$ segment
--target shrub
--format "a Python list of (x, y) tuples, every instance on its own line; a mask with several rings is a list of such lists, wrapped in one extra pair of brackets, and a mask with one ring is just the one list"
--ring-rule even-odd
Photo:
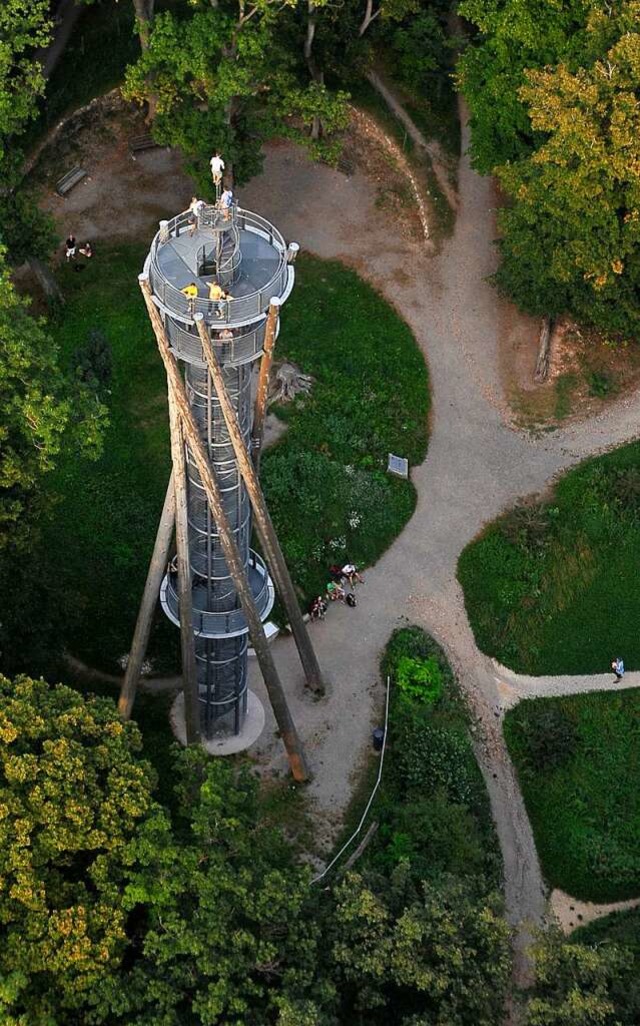
[(443, 688), (442, 674), (436, 658), (433, 654), (426, 659), (412, 658), (408, 656), (402, 656), (398, 662), (395, 675), (395, 683), (403, 694), (424, 703), (433, 704), (440, 698)]
[(538, 703), (534, 701), (528, 705), (526, 715), (515, 727), (520, 734), (528, 765), (534, 771), (555, 768), (571, 758), (575, 751), (578, 738), (576, 728), (564, 707), (558, 704)]
[(422, 720), (406, 724), (397, 740), (398, 750), (396, 755), (400, 774), (409, 791), (432, 794), (439, 789), (443, 790), (451, 801), (466, 804), (472, 804), (477, 794), (478, 774), (469, 740), (457, 729), (436, 726)]
[(103, 332), (98, 329), (91, 329), (85, 343), (74, 352), (72, 359), (77, 379), (97, 391), (103, 388), (107, 388), (111, 380), (112, 372), (112, 354), (110, 345)]

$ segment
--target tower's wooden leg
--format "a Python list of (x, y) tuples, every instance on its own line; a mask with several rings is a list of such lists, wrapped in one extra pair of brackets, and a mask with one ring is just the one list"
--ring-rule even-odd
[(260, 364), (251, 439), (252, 457), (256, 473), (259, 474), (261, 452), (268, 395), (269, 377), (272, 364), (279, 316), (280, 300), (276, 297), (271, 300), (266, 324), (262, 358)]
[(186, 463), (183, 431), (176, 400), (174, 387), (169, 381), (169, 409), (171, 436), (171, 448), (174, 471), (174, 487), (176, 499), (176, 532), (177, 566), (184, 705), (187, 745), (196, 743), (201, 739), (198, 689), (192, 614), (192, 582), (189, 550)]
[(287, 612), (308, 685), (314, 692), (323, 693), (324, 688), (319, 665), (304, 622), (286, 562), (269, 513), (254, 465), (248, 455), (235, 409), (229, 397), (220, 365), (211, 342), (209, 332), (201, 315), (196, 315), (195, 320), (204, 353), (242, 476), (254, 511), (256, 528), (279, 593)]
[(125, 720), (130, 718), (143, 663), (147, 650), (154, 613), (163, 576), (165, 572), (170, 550), (175, 520), (175, 504), (174, 481), (172, 472), (168, 485), (139, 611), (124, 679), (119, 697), (118, 708), (120, 714)]

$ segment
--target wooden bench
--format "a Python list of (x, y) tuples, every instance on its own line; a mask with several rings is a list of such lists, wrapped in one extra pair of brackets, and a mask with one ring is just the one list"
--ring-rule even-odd
[(129, 149), (132, 159), (136, 159), (135, 154), (150, 149), (155, 148), (159, 145), (150, 134), (143, 135), (131, 138), (129, 142)]
[(82, 180), (87, 176), (87, 171), (78, 166), (76, 166), (69, 171), (57, 182), (56, 189), (57, 194), (63, 198)]

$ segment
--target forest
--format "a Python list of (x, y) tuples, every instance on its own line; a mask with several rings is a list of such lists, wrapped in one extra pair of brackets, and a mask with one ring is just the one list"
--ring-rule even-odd
[[(396, 682), (390, 717), (390, 768), (375, 808), (378, 834), (360, 862), (317, 888), (307, 857), (305, 832), (266, 801), (250, 764), (207, 760), (200, 751), (171, 747), (167, 725), (142, 701), (138, 722), (121, 723), (108, 689), (82, 687), (68, 672), (55, 640), (67, 612), (37, 562), (55, 514), (56, 496), (46, 486), (69, 452), (90, 467), (102, 458), (111, 417), (111, 354), (101, 337), (65, 350), (58, 299), (37, 305), (16, 281), (19, 268), (51, 267), (60, 239), (29, 174), (30, 158), (58, 118), (116, 85), (158, 144), (180, 151), (197, 195), (212, 198), (207, 162), (213, 152), (224, 153), (231, 182), (240, 187), (262, 172), (265, 144), (280, 138), (304, 146), (314, 161), (337, 168), (353, 109), (370, 101), (369, 72), (379, 68), (412, 99), (432, 135), (457, 133), (458, 108), (469, 116), (471, 165), (499, 189), (497, 269), (491, 282), (500, 295), (534, 317), (568, 317), (615, 347), (636, 346), (640, 336), (640, 0), (400, 0), (86, 0), (83, 13), (110, 42), (78, 64), (70, 59), (48, 80), (40, 55), (55, 34), (57, 5), (49, 0), (5, 0), (0, 8), (0, 582), (0, 957), (0, 1020), (8, 1026), (223, 1026), (496, 1026), (511, 999), (524, 1026), (632, 1026), (640, 1015), (638, 914), (565, 937), (554, 929), (534, 938), (536, 976), (523, 991), (512, 980), (511, 928), (505, 919), (501, 861), (465, 699), (443, 649), (419, 628), (388, 629), (380, 674)], [(354, 276), (348, 283), (354, 307), (383, 322), (399, 341), (416, 464), (425, 456), (428, 399), (425, 368), (408, 353), (408, 330), (360, 290)], [(397, 524), (379, 523), (380, 542), (362, 556), (373, 562), (412, 515), (414, 494), (361, 472), (373, 504), (393, 506)], [(516, 622), (498, 585), (489, 624), (484, 583), (475, 615), (486, 633), (502, 628), (504, 650), (512, 656), (511, 634), (531, 631), (529, 612)], [(380, 465), (397, 428), (386, 419), (371, 446)], [(321, 291), (324, 269), (308, 261), (309, 292)], [(538, 547), (526, 552), (531, 580), (542, 574)], [(291, 514), (289, 485), (281, 487), (282, 522)], [(306, 571), (314, 588), (319, 578), (304, 549)], [(347, 401), (336, 384), (331, 403)]]

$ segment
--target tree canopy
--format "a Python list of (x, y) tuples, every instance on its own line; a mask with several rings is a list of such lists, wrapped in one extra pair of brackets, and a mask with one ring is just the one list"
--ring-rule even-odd
[(103, 429), (106, 421), (106, 410), (91, 389), (70, 381), (61, 367), (58, 350), (47, 333), (44, 321), (31, 315), (26, 302), (17, 293), (11, 281), (0, 248), (0, 548), (21, 543), (30, 528), (29, 512), (38, 495), (38, 485), (42, 474), (51, 469), (64, 441), (77, 445), (89, 456), (96, 457), (101, 451)]
[(253, 5), (228, 0), (214, 7), (202, 0), (195, 0), (193, 13), (187, 18), (166, 12), (157, 15), (152, 23), (147, 44), (138, 62), (127, 70), (124, 92), (128, 98), (151, 104), (154, 116), (154, 133), (160, 141), (179, 146), (192, 161), (191, 171), (202, 176), (198, 184), (205, 193), (210, 186), (206, 170), (208, 156), (216, 149), (224, 153), (228, 171), (241, 183), (260, 168), (260, 143), (277, 129), (296, 134), (304, 142), (310, 138), (307, 129), (319, 116), (328, 135), (346, 124), (346, 95), (340, 92), (330, 93), (321, 81), (305, 82), (299, 66), (301, 57), (282, 36), (282, 21), (295, 1), (279, 6), (271, 0), (258, 0)]
[(6, 1026), (47, 1026), (67, 1021), (64, 1015), (85, 1006), (98, 982), (116, 969), (125, 946), (127, 913), (124, 903), (125, 870), (128, 862), (127, 845), (151, 811), (153, 774), (149, 766), (135, 757), (142, 745), (136, 725), (121, 723), (110, 700), (86, 699), (71, 689), (21, 677), (14, 683), (0, 676), (0, 1012)]
[(605, 7), (596, 0), (540, 0), (524, 5), (512, 0), (498, 6), (487, 0), (464, 0), (460, 11), (481, 30), (478, 39), (469, 46), (459, 65), (459, 78), (471, 108), (472, 153), (476, 167), (484, 173), (495, 172), (511, 202), (500, 217), (502, 262), (496, 281), (524, 309), (537, 314), (567, 312), (602, 329), (637, 336), (640, 271), (637, 254), (640, 207), (640, 5), (637, 0), (619, 0)]

